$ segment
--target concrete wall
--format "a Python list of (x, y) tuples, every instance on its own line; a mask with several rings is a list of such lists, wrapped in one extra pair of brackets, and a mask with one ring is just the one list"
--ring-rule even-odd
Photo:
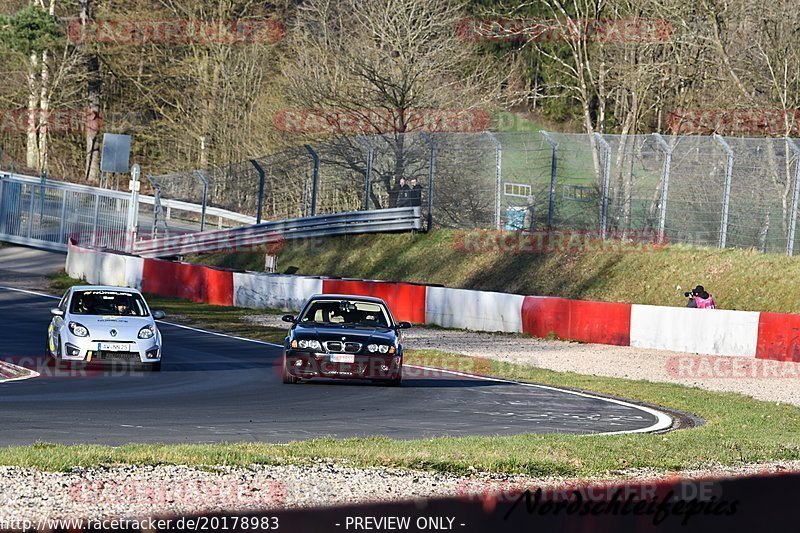
[(311, 295), (322, 293), (323, 282), (321, 278), (260, 273), (244, 273), (234, 272), (233, 277), (233, 306), (260, 309), (269, 308), (287, 311), (299, 311), (303, 304)]
[(439, 325), (445, 327), (467, 329), (479, 331), (522, 332), (522, 317), (521, 312), (524, 296), (511, 294), (436, 287), (427, 287), (425, 323)]
[(297, 311), (311, 294), (341, 293), (377, 296), (387, 301), (396, 319), (478, 331), (521, 332), (543, 337), (554, 334), (563, 339), (703, 354), (735, 356), (800, 362), (800, 315), (724, 310), (709, 310), (573, 300), (426, 286), (414, 284), (236, 272), (204, 266), (158, 260), (86, 249), (70, 244), (65, 268), (71, 277), (84, 278), (90, 283), (136, 287), (148, 292), (213, 304)]
[(642, 305), (632, 305), (631, 317), (630, 346), (660, 349), (702, 354), (755, 357), (758, 338), (759, 312), (723, 310), (710, 310)]
[(106, 252), (102, 252), (86, 249), (70, 244), (68, 248), (65, 270), (69, 276), (81, 279), (86, 279), (88, 283), (131, 287), (141, 289), (144, 265), (144, 259), (140, 257)]

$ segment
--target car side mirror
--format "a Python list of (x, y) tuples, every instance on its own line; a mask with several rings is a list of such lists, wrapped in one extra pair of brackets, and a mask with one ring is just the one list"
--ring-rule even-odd
[(294, 315), (288, 314), (282, 316), (282, 321), (291, 323), (295, 323), (295, 319)]
[(165, 318), (166, 315), (164, 311), (160, 310), (155, 310), (151, 312), (154, 319), (159, 320)]
[(52, 308), (50, 311), (51, 315), (59, 317), (63, 317), (64, 315), (64, 311), (58, 308)]
[(396, 329), (408, 329), (412, 327), (411, 323), (406, 321), (402, 321), (398, 323), (397, 322)]

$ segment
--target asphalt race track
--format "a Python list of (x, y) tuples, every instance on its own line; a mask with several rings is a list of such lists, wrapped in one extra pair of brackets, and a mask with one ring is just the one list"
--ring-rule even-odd
[(342, 438), (381, 435), (400, 439), (454, 436), (557, 432), (580, 434), (650, 430), (657, 426), (669, 426), (670, 418), (654, 411), (627, 404), (548, 388), (409, 368), (400, 389), (355, 382), (311, 382), (294, 385), (282, 385), (276, 363), (280, 356), (280, 347), (161, 323), (165, 354), (162, 373), (71, 369), (58, 371), (46, 366), (44, 358), (45, 333), (56, 299), (2, 288), (0, 292), (0, 359), (40, 371), (40, 377), (0, 384), (0, 445), (24, 445), (41, 441), (57, 443), (91, 443), (117, 445), (133, 442), (193, 443), (266, 441), (279, 442), (325, 436)]

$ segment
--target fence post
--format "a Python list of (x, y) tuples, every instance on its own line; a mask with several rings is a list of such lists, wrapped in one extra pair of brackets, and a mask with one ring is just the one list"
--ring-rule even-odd
[(603, 171), (603, 182), (601, 204), (601, 239), (605, 240), (607, 235), (607, 223), (608, 201), (610, 182), (610, 168), (611, 150), (609, 145), (600, 133), (595, 132), (594, 136), (597, 142), (602, 149), (604, 154)]
[(35, 187), (37, 186), (31, 183), (30, 186), (30, 198), (28, 218), (28, 223), (26, 231), (26, 237), (30, 240), (32, 233), (32, 226), (33, 216), (35, 201)]
[(316, 214), (317, 194), (318, 190), (319, 168), (319, 156), (309, 144), (305, 144), (304, 146), (311, 156), (313, 160), (312, 188), (311, 205), (311, 211), (310, 216), (315, 216)]
[(207, 202), (208, 186), (208, 182), (204, 174), (200, 170), (196, 170), (195, 174), (201, 182), (203, 186), (202, 201), (201, 209), (200, 232), (204, 231), (206, 211)]
[(153, 220), (151, 232), (151, 239), (155, 239), (157, 236), (157, 230), (160, 217), (158, 214), (162, 212), (161, 197), (161, 185), (153, 181), (152, 176), (148, 175), (147, 177), (154, 189)]
[(128, 213), (126, 224), (126, 251), (133, 253), (138, 223), (138, 203), (141, 171), (138, 163), (131, 166), (131, 178), (129, 188), (131, 192), (131, 196), (129, 200)]
[(364, 210), (369, 210), (369, 205), (371, 190), (371, 178), (373, 165), (374, 149), (368, 139), (362, 134), (357, 136), (357, 138), (361, 144), (367, 148), (367, 156), (365, 177)]
[(265, 171), (261, 166), (256, 159), (249, 160), (259, 174), (259, 184), (257, 206), (257, 212), (256, 223), (260, 224), (262, 220), (262, 214), (263, 198), (265, 183)]
[(789, 226), (786, 251), (787, 255), (793, 256), (794, 245), (797, 217), (798, 205), (800, 198), (800, 150), (793, 140), (787, 136), (785, 139), (787, 144), (790, 148), (795, 157), (795, 171), (791, 209), (790, 222)]
[(540, 133), (550, 145), (552, 150), (551, 157), (551, 164), (550, 183), (549, 198), (547, 222), (547, 226), (548, 230), (552, 229), (554, 216), (557, 172), (557, 158), (558, 144), (545, 130), (540, 130)]
[(715, 133), (713, 136), (714, 140), (722, 147), (726, 154), (725, 180), (724, 185), (723, 208), (720, 227), (719, 248), (726, 248), (728, 223), (730, 196), (733, 161), (734, 155), (732, 150), (723, 137)]
[(487, 130), (484, 133), (491, 139), (495, 146), (495, 229), (499, 230), (501, 226), (501, 203), (502, 181), (502, 145), (501, 143), (492, 132)]
[(653, 137), (657, 142), (664, 153), (664, 162), (662, 170), (662, 178), (663, 182), (659, 215), (658, 243), (663, 243), (665, 236), (665, 230), (666, 212), (668, 195), (670, 172), (671, 165), (672, 149), (659, 133), (652, 133)]
[(428, 200), (427, 227), (427, 231), (431, 231), (433, 220), (433, 204), (434, 182), (435, 173), (436, 151), (436, 142), (428, 133), (424, 132), (421, 135), (430, 148), (429, 167)]
[(39, 211), (39, 225), (41, 226), (43, 222), (44, 218), (45, 196), (45, 187), (47, 180), (47, 170), (43, 170), (40, 176), (40, 182), (41, 186), (40, 188)]
[(59, 242), (63, 242), (63, 244), (68, 244), (66, 236), (64, 233), (66, 212), (67, 196), (68, 192), (66, 189), (62, 191), (62, 202), (60, 215), (59, 232)]
[(0, 175), (0, 233), (5, 233), (5, 218), (6, 204), (7, 200), (4, 195), (5, 189), (5, 182), (2, 175)]
[(92, 247), (97, 245), (97, 234), (99, 218), (99, 211), (100, 197), (98, 192), (95, 196), (95, 204), (94, 209), (92, 238), (91, 243)]

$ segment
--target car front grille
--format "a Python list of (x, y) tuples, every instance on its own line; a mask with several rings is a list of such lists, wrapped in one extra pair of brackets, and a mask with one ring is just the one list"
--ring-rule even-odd
[(112, 360), (119, 361), (140, 361), (139, 352), (122, 352), (102, 351), (98, 352), (96, 358), (101, 360), (108, 361)]
[(362, 344), (354, 342), (328, 341), (323, 343), (325, 348), (328, 352), (347, 353), (357, 353), (361, 351)]

